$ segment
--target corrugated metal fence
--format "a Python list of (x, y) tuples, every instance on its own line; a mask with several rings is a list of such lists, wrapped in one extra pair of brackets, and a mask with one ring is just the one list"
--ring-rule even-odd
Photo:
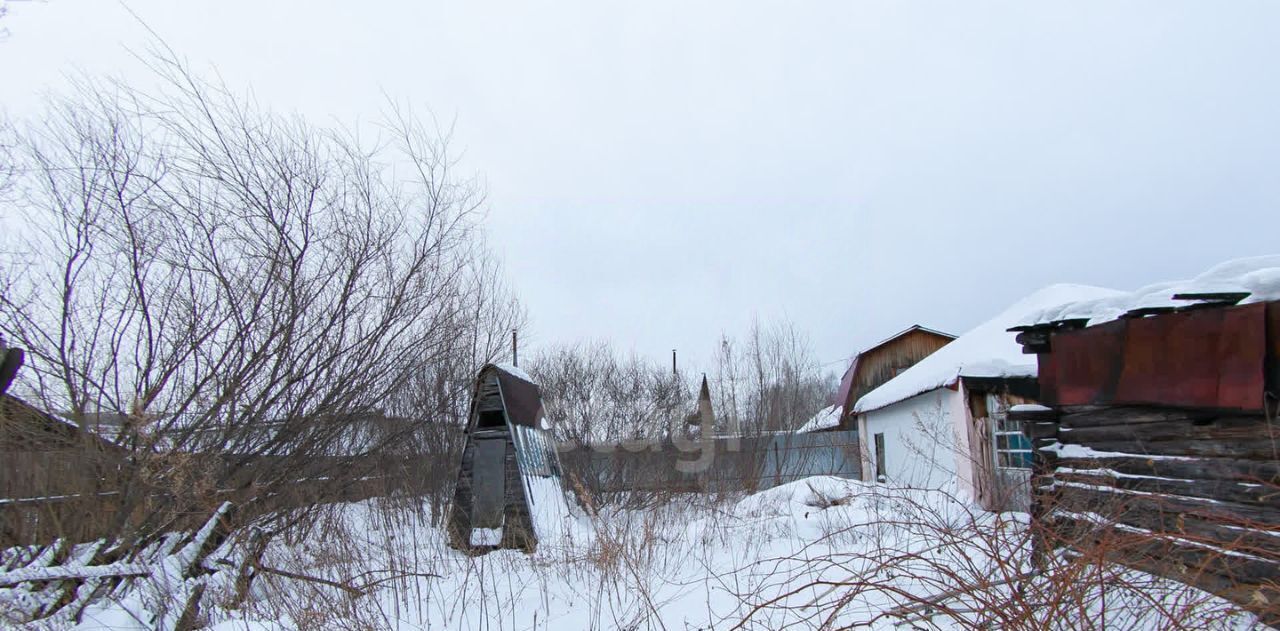
[(591, 492), (657, 491), (708, 492), (764, 489), (816, 475), (829, 475), (857, 479), (861, 472), (857, 434), (854, 430), (802, 434), (784, 433), (744, 437), (715, 437), (701, 440), (599, 445), (562, 450), (561, 459), (571, 483), (581, 483)]

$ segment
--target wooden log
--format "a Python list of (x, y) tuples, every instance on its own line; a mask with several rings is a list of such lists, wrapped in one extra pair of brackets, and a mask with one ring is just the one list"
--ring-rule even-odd
[(184, 561), (183, 573), (185, 578), (190, 578), (200, 573), (205, 558), (224, 542), (231, 530), (231, 519), (234, 512), (234, 505), (230, 502), (224, 502), (219, 507), (178, 554)]
[(1207, 520), (1193, 514), (1163, 510), (1153, 504), (1139, 501), (1129, 505), (1122, 511), (1111, 511), (1103, 515), (1104, 519), (1111, 519), (1129, 526), (1171, 535), (1238, 552), (1280, 561), (1280, 532), (1274, 527), (1247, 527), (1225, 524), (1215, 520)]
[(135, 563), (118, 563), (105, 566), (53, 567), (26, 568), (0, 574), (0, 587), (11, 587), (25, 583), (44, 583), (70, 580), (81, 581), (92, 578), (124, 578), (146, 576), (152, 571), (148, 565)]
[[(1199, 421), (1209, 420), (1223, 415), (1215, 411), (1195, 408), (1159, 408), (1140, 406), (1104, 406), (1067, 411), (1061, 414), (1060, 421), (1063, 426), (1077, 428), (1102, 426), (1142, 424), (1156, 422)], [(1258, 422), (1265, 420), (1262, 416), (1257, 415)]]
[[(1190, 438), (1177, 440), (1147, 441), (1119, 440), (1112, 441), (1094, 440), (1086, 443), (1087, 447), (1096, 451), (1139, 455), (1223, 458), (1260, 461), (1273, 461), (1278, 459), (1274, 447), (1267, 442), (1256, 439), (1234, 439)], [(1059, 433), (1059, 441), (1065, 444), (1078, 444), (1079, 438), (1072, 432)]]
[[(15, 581), (9, 580), (26, 575), (36, 575), (40, 576), (48, 572), (58, 572), (59, 564), (64, 561), (72, 546), (66, 539), (57, 539), (51, 544), (41, 547), (24, 567), (0, 574), (0, 587), (11, 586), (28, 581), (20, 578)], [(41, 587), (46, 586), (49, 579), (35, 578), (32, 582), (42, 582)]]
[(1028, 406), (1016, 406), (1008, 411), (1008, 418), (1013, 421), (1028, 422), (1045, 422), (1056, 423), (1060, 420), (1061, 413), (1058, 409), (1041, 406)]
[(1069, 469), (1059, 464), (1054, 478), (1064, 481), (1074, 481), (1097, 486), (1109, 486), (1119, 489), (1164, 495), (1172, 495), (1270, 507), (1280, 509), (1280, 489), (1272, 485), (1246, 484), (1231, 481), (1180, 479), (1157, 477), (1130, 477), (1110, 475), (1106, 473), (1086, 470)]
[[(36, 615), (41, 618), (50, 616), (75, 601), (79, 591), (79, 584), (71, 581), (63, 581), (60, 587), (60, 595), (48, 603), (50, 604)], [(101, 563), (106, 544), (106, 540), (100, 540), (91, 544), (90, 551), (85, 555), (87, 558), (86, 565), (93, 566)], [(80, 611), (76, 611), (73, 615), (78, 616)]]
[(1024, 422), (1021, 429), (1026, 436), (1031, 439), (1052, 437), (1056, 437), (1059, 427), (1057, 423), (1050, 421), (1029, 421)]
[(1145, 533), (1133, 533), (1068, 518), (1058, 518), (1055, 526), (1061, 531), (1087, 532), (1087, 536), (1074, 538), (1072, 547), (1089, 557), (1098, 557), (1142, 571), (1181, 582), (1224, 598), (1257, 615), (1265, 622), (1272, 624), (1280, 621), (1280, 564), (1252, 559)]
[(1267, 423), (1262, 416), (1220, 416), (1207, 419), (1194, 420), (1190, 419), (1090, 426), (1069, 426), (1064, 422), (1059, 434), (1061, 442), (1086, 445), (1098, 449), (1097, 444), (1128, 444), (1131, 448), (1120, 450), (1130, 453), (1181, 453), (1188, 448), (1192, 455), (1215, 455), (1217, 450), (1199, 446), (1203, 443), (1208, 446), (1223, 445), (1226, 450), (1221, 455), (1238, 455), (1242, 453), (1254, 453), (1266, 458), (1280, 457), (1280, 446), (1273, 444), (1272, 436), (1280, 436), (1280, 424)]
[(1280, 509), (1235, 503), (1183, 497), (1137, 494), (1120, 490), (1112, 491), (1073, 486), (1068, 483), (1057, 488), (1057, 501), (1052, 508), (1081, 513), (1087, 512), (1124, 522), (1124, 516), (1135, 512), (1146, 511), (1188, 515), (1220, 525), (1268, 531), (1274, 531), (1280, 523)]
[(1208, 573), (1222, 577), (1235, 584), (1274, 585), (1280, 590), (1280, 561), (1256, 558), (1209, 546), (1189, 542), (1184, 539), (1147, 532), (1138, 532), (1066, 517), (1055, 518), (1056, 527), (1075, 533), (1070, 546), (1087, 557), (1130, 565), (1137, 561), (1150, 561), (1157, 570), (1156, 575), (1177, 579), (1197, 573)]
[(1243, 460), (1234, 458), (1198, 458), (1176, 459), (1151, 458), (1138, 455), (1123, 455), (1112, 457), (1090, 458), (1058, 458), (1055, 465), (1060, 468), (1085, 469), (1105, 468), (1121, 473), (1183, 479), (1218, 480), (1267, 485), (1280, 485), (1280, 461)]

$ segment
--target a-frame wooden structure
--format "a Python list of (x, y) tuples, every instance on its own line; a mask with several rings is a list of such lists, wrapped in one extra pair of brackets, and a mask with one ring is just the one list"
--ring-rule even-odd
[(525, 373), (512, 366), (489, 364), (481, 370), (475, 382), (465, 442), (453, 500), (446, 523), (452, 547), (475, 554), (482, 554), (495, 549), (517, 549), (531, 553), (540, 542), (561, 536), (569, 511), (561, 479), (561, 466), (549, 425), (543, 411), (540, 390)]

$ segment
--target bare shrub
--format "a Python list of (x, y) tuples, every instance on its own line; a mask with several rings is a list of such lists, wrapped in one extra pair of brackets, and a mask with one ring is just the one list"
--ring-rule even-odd
[(827, 404), (835, 385), (833, 375), (823, 375), (806, 338), (786, 322), (767, 327), (755, 322), (743, 352), (727, 338), (722, 341), (714, 373), (708, 378), (714, 424), (703, 428), (693, 391), (683, 374), (674, 374), (664, 365), (621, 354), (603, 342), (551, 348), (537, 355), (528, 368), (541, 385), (548, 414), (554, 418), (566, 468), (591, 495), (591, 504), (611, 503), (636, 508), (655, 505), (677, 495), (694, 491), (735, 494), (792, 479), (807, 463), (799, 462), (820, 449), (790, 449), (804, 442), (785, 439), (779, 432), (796, 428)]
[(635, 355), (625, 356), (602, 341), (548, 348), (538, 353), (527, 368), (539, 384), (549, 418), (555, 419), (555, 430), (560, 441), (578, 445), (617, 442), (629, 439), (660, 439), (680, 430), (678, 426), (691, 403), (690, 391), (683, 377), (656, 362), (647, 361)]
[[(457, 176), (447, 139), (399, 110), (385, 120), (372, 143), (354, 132), (315, 127), (295, 116), (276, 115), (191, 72), (169, 52), (148, 57), (160, 87), (149, 91), (121, 82), (84, 80), (68, 95), (50, 98), (43, 121), (24, 121), (16, 131), (13, 212), (4, 213), (6, 241), (0, 266), (0, 332), (29, 353), (21, 394), (102, 434), (125, 451), (118, 528), (152, 531), (181, 514), (205, 509), (208, 492), (303, 498), (297, 504), (362, 494), (356, 483), (392, 472), (413, 475), (407, 464), (454, 430), (468, 381), (479, 363), (496, 354), (494, 339), (522, 320), (477, 232), (483, 195), (475, 180)], [(164, 494), (166, 510), (143, 513), (135, 509)], [(279, 527), (297, 520), (279, 512)], [(263, 511), (298, 507), (276, 503)]]
[(1192, 587), (1113, 564), (1120, 540), (1097, 540), (1081, 554), (1054, 554), (1042, 568), (1031, 565), (1031, 534), (1024, 515), (969, 510), (961, 501), (920, 500), (931, 492), (884, 489), (884, 504), (865, 522), (840, 525), (814, 544), (850, 536), (871, 537), (872, 545), (840, 545), (836, 551), (813, 558), (788, 556), (765, 559), (756, 566), (782, 570), (742, 596), (751, 607), (739, 628), (786, 613), (800, 627), (839, 628), (902, 624), (921, 629), (1092, 629), (1121, 628), (1184, 629), (1218, 628), (1246, 622), (1251, 618), (1236, 607)]

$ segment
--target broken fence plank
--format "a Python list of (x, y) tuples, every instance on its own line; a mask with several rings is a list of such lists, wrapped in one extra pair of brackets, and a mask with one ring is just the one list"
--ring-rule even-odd
[(92, 578), (119, 578), (136, 577), (149, 575), (153, 566), (139, 563), (123, 563), (100, 566), (65, 566), (25, 568), (0, 574), (0, 587), (11, 587), (29, 582), (40, 582), (70, 580), (86, 580)]

